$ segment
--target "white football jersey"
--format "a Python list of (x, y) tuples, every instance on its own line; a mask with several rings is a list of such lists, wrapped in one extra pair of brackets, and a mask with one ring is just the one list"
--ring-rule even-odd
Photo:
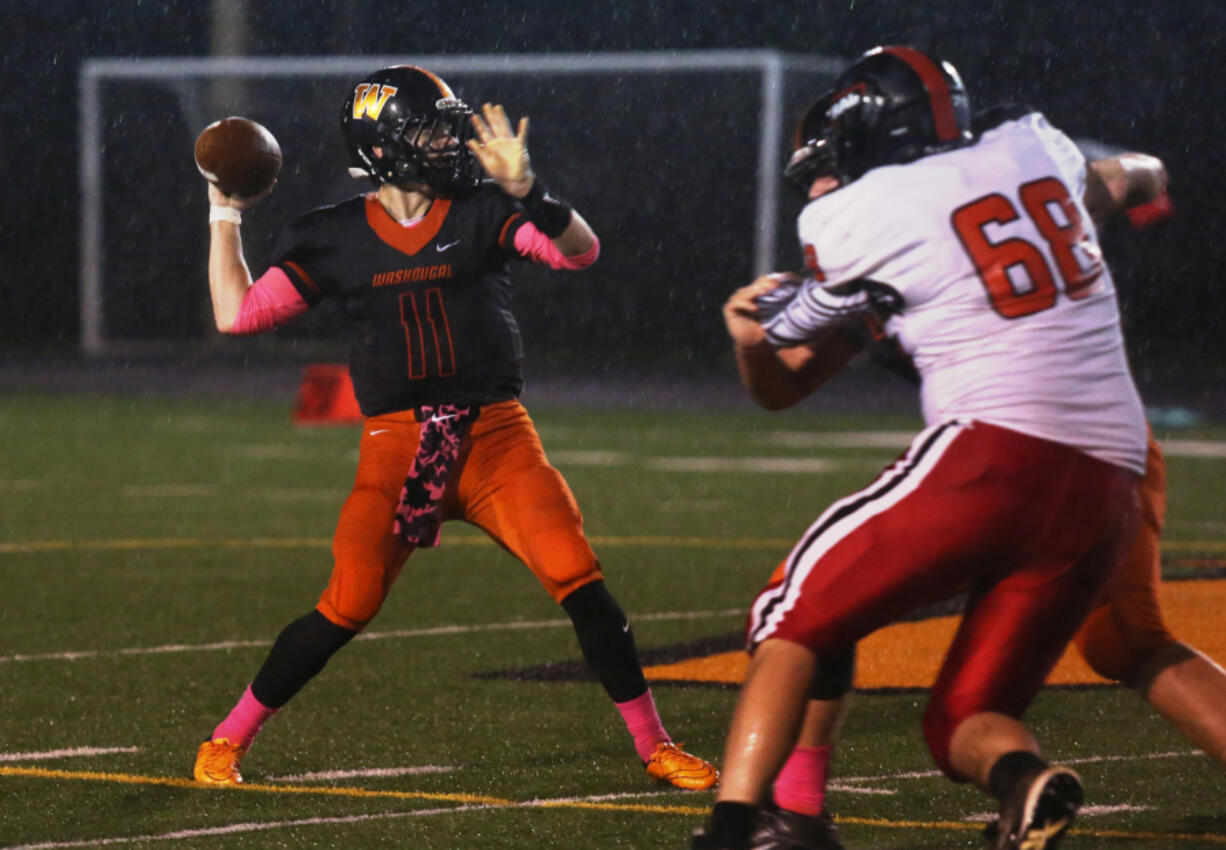
[(1144, 473), (1147, 437), (1142, 407), (1126, 361), (1113, 282), (1098, 245), (1096, 233), (1083, 203), (1087, 163), (1072, 141), (1035, 112), (985, 132), (974, 144), (905, 164), (875, 168), (856, 181), (807, 205), (797, 225), (810, 274), (794, 300), (764, 325), (777, 347), (810, 340), (818, 329), (884, 307), (895, 309), (884, 328), (912, 358), (921, 376), (923, 412), (927, 423), (972, 418), (1077, 447), (1093, 456)]

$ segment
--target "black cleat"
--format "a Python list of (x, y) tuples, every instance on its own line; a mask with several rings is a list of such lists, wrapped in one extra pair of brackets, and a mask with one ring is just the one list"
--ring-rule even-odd
[(773, 803), (764, 808), (760, 818), (760, 823), (750, 839), (749, 850), (845, 850), (839, 839), (833, 820), (827, 812), (816, 815), (806, 815), (779, 808)]
[(1027, 779), (1023, 779), (1001, 803), (999, 820), (987, 828), (985, 835), (991, 843), (991, 850), (1053, 850), (1071, 825), (1084, 798), (1084, 792), (1078, 775), (1068, 767), (1051, 766)]
[(703, 828), (693, 830), (690, 850), (750, 850), (748, 845), (741, 843), (731, 843), (711, 836)]

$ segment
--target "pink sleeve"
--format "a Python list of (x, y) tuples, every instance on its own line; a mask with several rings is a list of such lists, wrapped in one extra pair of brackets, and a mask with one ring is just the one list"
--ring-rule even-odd
[(514, 238), (514, 247), (526, 259), (549, 266), (554, 269), (577, 270), (585, 268), (593, 264), (599, 255), (600, 244), (597, 238), (589, 250), (581, 254), (569, 257), (562, 254), (553, 242), (530, 222), (525, 222), (516, 232)]
[(305, 312), (309, 307), (283, 270), (275, 266), (270, 268), (248, 289), (230, 333), (235, 335), (252, 334), (272, 329)]

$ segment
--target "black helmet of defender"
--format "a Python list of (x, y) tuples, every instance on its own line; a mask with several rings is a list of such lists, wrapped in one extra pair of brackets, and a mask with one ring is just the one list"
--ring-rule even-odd
[[(377, 71), (355, 85), (341, 111), (340, 122), (351, 162), (350, 173), (356, 176), (368, 176), (376, 182), (397, 185), (409, 183), (423, 184), (445, 195), (462, 194), (475, 188), (480, 183), (480, 167), (466, 143), (471, 134), (471, 108), (456, 96), (445, 82), (433, 73), (415, 66), (396, 66)], [(447, 140), (444, 145), (418, 142), (441, 137)]]
[(824, 173), (835, 175), (844, 183), (856, 180), (866, 172), (881, 165), (903, 163), (966, 144), (972, 139), (969, 98), (957, 71), (950, 63), (933, 59), (918, 50), (904, 46), (882, 46), (866, 52), (835, 79), (834, 86), (807, 109), (797, 126), (793, 155), (784, 176), (807, 189), (812, 180)]

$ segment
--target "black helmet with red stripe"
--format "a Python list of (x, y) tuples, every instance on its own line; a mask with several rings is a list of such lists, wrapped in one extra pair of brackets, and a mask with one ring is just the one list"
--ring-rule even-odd
[(910, 46), (880, 46), (865, 53), (836, 78), (833, 88), (817, 99), (804, 113), (796, 129), (794, 153), (784, 174), (788, 179), (807, 186), (822, 173), (838, 175), (845, 183), (856, 179), (869, 170), (882, 165), (907, 162), (968, 143), (972, 138), (969, 100), (957, 70), (949, 63), (935, 59)]
[(350, 173), (357, 177), (368, 176), (377, 183), (402, 184), (423, 184), (443, 194), (458, 194), (476, 188), (480, 179), (480, 168), (466, 142), (471, 135), (471, 108), (456, 96), (443, 80), (425, 69), (406, 65), (379, 70), (357, 83), (342, 107), (340, 122), (351, 162)]

